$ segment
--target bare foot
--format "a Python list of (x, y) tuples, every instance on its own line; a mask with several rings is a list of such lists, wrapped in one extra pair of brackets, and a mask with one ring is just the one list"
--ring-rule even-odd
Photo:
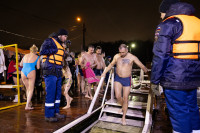
[(70, 97), (69, 105), (70, 105), (73, 99), (73, 98)]
[(35, 108), (31, 107), (25, 107), (25, 110), (33, 110)]
[(29, 105), (29, 107), (32, 107), (32, 102), (30, 102)]
[(85, 97), (90, 99), (91, 98), (87, 95), (85, 95)]
[(61, 109), (66, 109), (70, 108), (70, 104), (69, 106), (66, 106)]
[(122, 113), (123, 111), (122, 107), (121, 109), (119, 109), (118, 113)]
[(91, 100), (94, 98), (91, 96), (90, 99)]
[(122, 118), (122, 125), (126, 126), (124, 125), (126, 125), (126, 121), (125, 118)]

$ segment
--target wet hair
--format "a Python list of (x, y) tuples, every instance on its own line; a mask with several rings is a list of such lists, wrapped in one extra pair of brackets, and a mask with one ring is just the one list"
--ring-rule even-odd
[(90, 45), (89, 44), (88, 49), (90, 48), (94, 48), (94, 46), (92, 45)]
[(119, 47), (119, 49), (125, 48), (126, 50), (128, 48), (126, 44), (121, 44)]
[(32, 47), (30, 47), (30, 51), (33, 52), (38, 52), (38, 48), (34, 43)]
[(97, 46), (95, 50), (96, 51), (100, 49), (101, 50), (103, 49), (99, 46)]

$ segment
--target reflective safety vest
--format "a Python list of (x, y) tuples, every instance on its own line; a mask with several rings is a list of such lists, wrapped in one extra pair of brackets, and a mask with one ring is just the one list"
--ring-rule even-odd
[(174, 58), (183, 59), (200, 59), (200, 19), (194, 16), (182, 15), (175, 15), (168, 18), (166, 19), (174, 18), (174, 17), (179, 19), (182, 23), (183, 27), (183, 30), (182, 35), (173, 42), (173, 46), (172, 55)]
[(45, 56), (44, 54), (42, 62), (44, 62), (48, 59), (49, 62), (54, 64), (61, 65), (62, 65), (64, 53), (64, 49), (61, 45), (61, 44), (57, 42), (54, 38), (51, 38), (55, 43), (57, 47), (58, 50), (56, 54), (50, 55), (48, 58), (46, 54)]

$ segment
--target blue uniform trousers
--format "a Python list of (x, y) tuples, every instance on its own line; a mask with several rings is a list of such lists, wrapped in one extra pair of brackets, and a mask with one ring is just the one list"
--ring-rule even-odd
[(57, 77), (53, 75), (49, 75), (44, 77), (46, 88), (46, 92), (45, 109), (45, 117), (54, 117), (55, 113), (59, 113), (60, 100), (61, 96), (61, 90), (62, 92), (61, 87), (62, 77)]
[(173, 128), (174, 131), (182, 133), (192, 133), (192, 131), (196, 130), (200, 130), (200, 126), (199, 109), (197, 103), (197, 89), (186, 91), (178, 90), (164, 89), (165, 99), (169, 113), (169, 115)]

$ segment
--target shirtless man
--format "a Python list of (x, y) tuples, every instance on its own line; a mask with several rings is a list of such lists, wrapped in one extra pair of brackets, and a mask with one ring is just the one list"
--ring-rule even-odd
[[(96, 68), (97, 63), (95, 55), (93, 54), (94, 52), (94, 46), (90, 45), (89, 47), (88, 45), (88, 52), (85, 53), (82, 57), (81, 63), (85, 70), (87, 68), (86, 65), (88, 61), (90, 63), (90, 67), (92, 70), (95, 66)], [(85, 97), (91, 99), (91, 101), (93, 97), (91, 91), (91, 85), (93, 84), (90, 83), (88, 83), (88, 85)], [(94, 84), (96, 83), (92, 83)]]
[[(123, 111), (122, 121), (122, 125), (126, 125), (126, 122), (125, 117), (127, 112), (128, 106), (128, 97), (130, 92), (131, 86), (131, 81), (132, 67), (133, 63), (136, 63), (145, 73), (148, 71), (146, 67), (141, 63), (137, 57), (128, 52), (128, 49), (126, 45), (125, 44), (121, 44), (119, 48), (119, 54), (116, 54), (113, 59), (113, 60), (104, 72), (103, 71), (102, 77), (105, 77), (106, 73), (116, 64), (117, 65), (116, 69), (116, 73), (114, 81), (115, 91), (115, 93), (118, 103), (122, 105), (122, 109), (119, 112)], [(122, 87), (123, 89), (123, 97), (122, 99), (121, 93)]]
[(83, 54), (84, 56), (85, 51), (82, 51), (81, 54), (78, 55), (78, 64), (80, 76), (79, 74), (80, 78), (81, 76), (80, 81), (81, 91), (84, 96), (85, 94), (85, 80), (82, 68), (83, 68), (81, 63), (82, 59)]
[[(105, 70), (105, 61), (102, 55), (101, 56), (102, 48), (99, 46), (96, 47), (96, 52), (95, 56), (97, 61), (97, 65), (94, 70), (94, 72), (97, 78), (100, 80), (101, 77), (101, 73), (102, 75), (104, 68)], [(95, 86), (94, 89), (96, 91), (97, 86)]]

